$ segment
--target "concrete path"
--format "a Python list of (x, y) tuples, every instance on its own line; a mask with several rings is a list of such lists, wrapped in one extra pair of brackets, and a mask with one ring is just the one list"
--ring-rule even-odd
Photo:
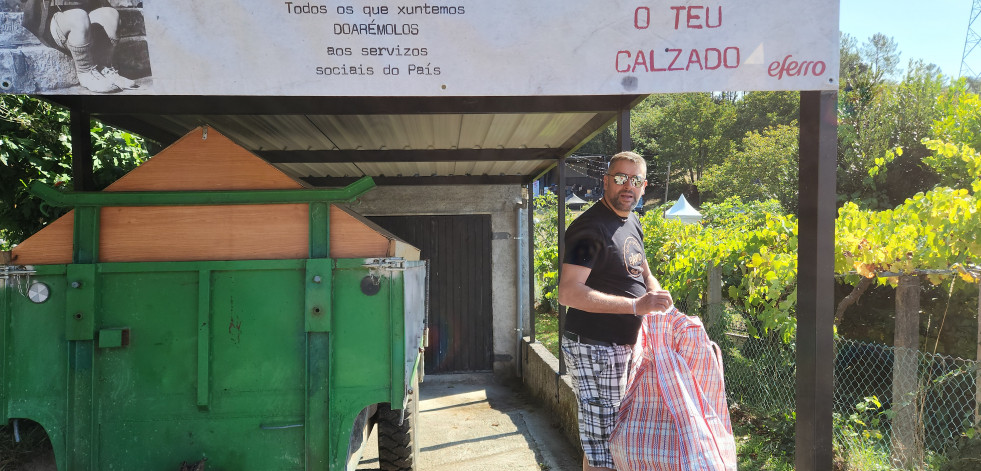
[[(420, 422), (419, 435), (421, 456), (418, 469), (425, 471), (486, 471), (509, 470), (536, 471), (569, 471), (581, 469), (579, 453), (549, 418), (544, 409), (532, 402), (520, 389), (520, 384), (514, 387), (498, 383), (491, 373), (456, 375), (427, 375), (420, 387)], [(364, 456), (357, 470), (378, 470), (376, 438), (374, 433), (368, 440)]]

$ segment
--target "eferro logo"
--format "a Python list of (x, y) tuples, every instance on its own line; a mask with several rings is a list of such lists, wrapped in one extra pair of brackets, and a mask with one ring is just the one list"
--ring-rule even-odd
[(780, 61), (771, 62), (768, 67), (767, 71), (770, 76), (780, 80), (785, 76), (789, 77), (806, 76), (820, 76), (824, 74), (827, 68), (825, 61), (801, 61), (793, 60), (793, 55), (787, 55)]

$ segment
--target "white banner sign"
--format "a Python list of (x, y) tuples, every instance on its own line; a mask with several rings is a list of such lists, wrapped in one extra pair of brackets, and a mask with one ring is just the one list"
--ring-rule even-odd
[[(838, 2), (799, 0), (716, 1), (712, 3), (654, 0), (479, 0), (411, 1), (151, 0), (136, 8), (117, 7), (124, 18), (141, 15), (144, 28), (126, 37), (123, 24), (114, 61), (125, 65), (115, 69), (137, 81), (131, 92), (161, 95), (432, 96), (593, 95), (740, 90), (837, 90), (839, 61)], [(39, 84), (43, 70), (27, 78), (0, 55), (0, 77), (7, 93), (51, 93)], [(94, 93), (84, 87), (74, 86), (60, 93)], [(71, 67), (51, 67), (51, 73), (75, 74)], [(20, 46), (0, 43), (0, 54)], [(68, 51), (61, 50), (61, 62), (73, 60)], [(121, 54), (137, 55), (128, 61)]]

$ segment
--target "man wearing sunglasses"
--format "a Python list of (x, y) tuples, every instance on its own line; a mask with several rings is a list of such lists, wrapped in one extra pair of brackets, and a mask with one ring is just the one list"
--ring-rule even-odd
[(667, 310), (673, 303), (669, 292), (665, 291), (650, 271), (644, 250), (642, 230), (637, 217), (632, 211), (646, 188), (646, 163), (642, 157), (632, 152), (622, 152), (612, 157), (607, 174), (603, 178), (603, 198), (573, 221), (565, 235), (566, 252), (562, 263), (559, 290), (559, 302), (568, 307), (561, 347), (564, 353), (579, 403), (579, 421), (580, 437), (584, 452), (583, 470), (614, 470), (614, 464), (607, 444), (626, 387), (628, 366), (641, 324), (641, 314)]

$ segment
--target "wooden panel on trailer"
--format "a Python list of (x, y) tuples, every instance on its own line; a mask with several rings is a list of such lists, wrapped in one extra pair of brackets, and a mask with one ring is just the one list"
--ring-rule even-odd
[[(188, 206), (160, 207), (106, 207), (101, 212), (100, 251), (99, 262), (137, 261), (222, 260), (293, 258), (308, 257), (309, 219), (306, 204), (284, 205)], [(302, 189), (302, 185), (213, 129), (197, 128), (109, 186), (103, 191), (190, 191)], [(14, 248), (12, 252), (13, 264), (66, 264), (72, 261), (73, 212), (69, 212)]]
[(11, 264), (22, 265), (67, 264), (72, 262), (74, 216), (74, 210), (69, 212), (52, 222), (36, 233), (22, 242), (11, 250)]
[[(100, 212), (99, 262), (295, 259), (309, 257), (309, 204), (250, 205), (106, 207)], [(303, 189), (301, 184), (212, 129), (198, 128), (106, 188), (105, 191), (193, 191)], [(380, 257), (401, 256), (409, 260), (420, 260), (418, 250), (347, 208), (330, 205), (330, 256), (336, 258)], [(11, 264), (67, 264), (72, 262), (73, 213), (69, 212), (14, 248)]]
[(279, 259), (301, 259), (309, 257), (309, 221), (307, 204), (127, 207), (107, 207), (102, 209), (99, 260), (103, 262)]
[(303, 186), (274, 167), (213, 129), (198, 127), (106, 188), (105, 191), (167, 191), (299, 189)]

